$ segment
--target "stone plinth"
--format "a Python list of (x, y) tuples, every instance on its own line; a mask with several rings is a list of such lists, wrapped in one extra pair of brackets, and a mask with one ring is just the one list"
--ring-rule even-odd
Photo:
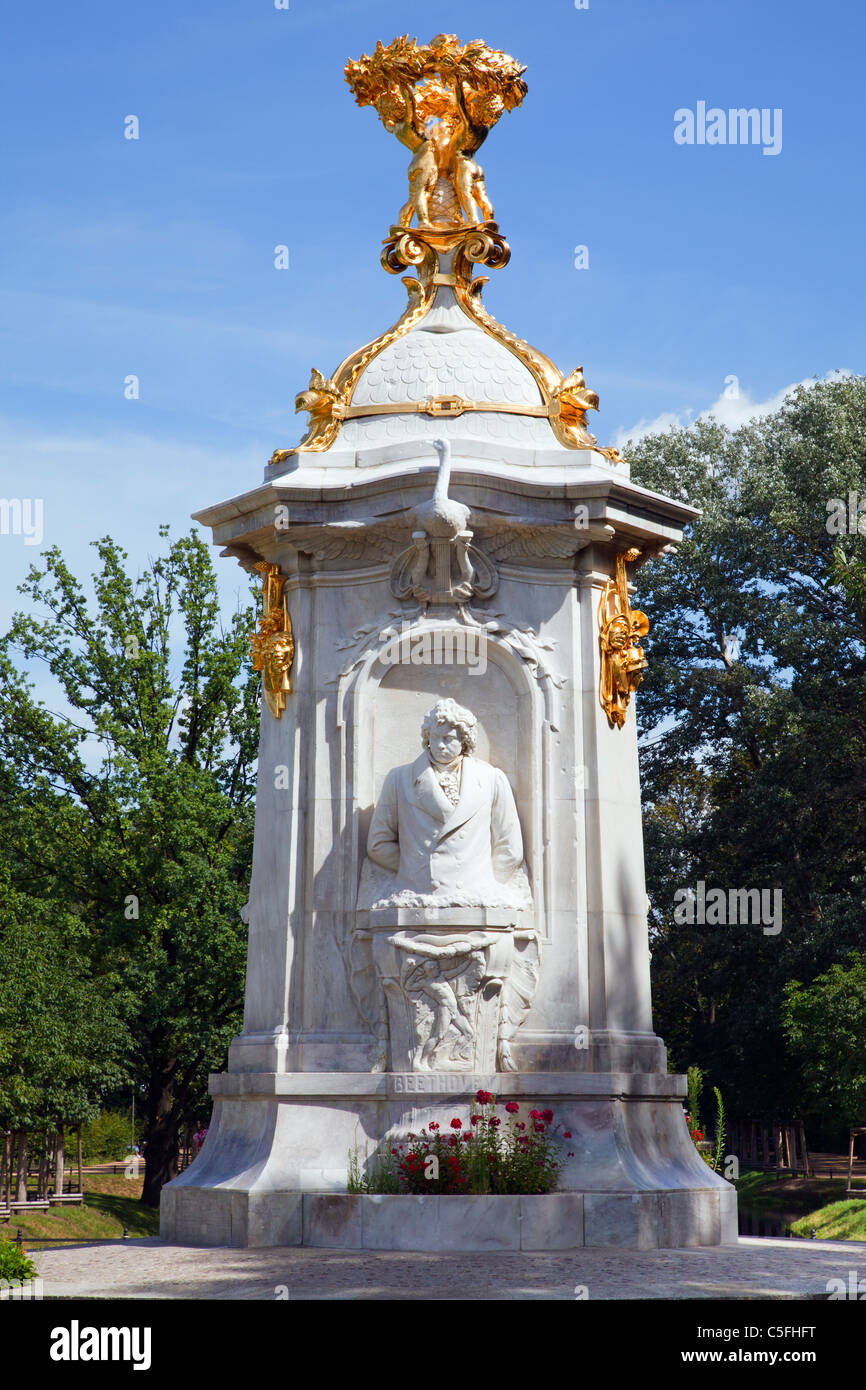
[[(567, 1249), (587, 1245), (617, 1245), (631, 1248), (734, 1243), (737, 1237), (735, 1191), (707, 1167), (691, 1143), (681, 1106), (683, 1078), (636, 1073), (473, 1075), (411, 1072), (405, 1073), (214, 1076), (215, 1115), (198, 1160), (163, 1193), (161, 1236), (167, 1241), (207, 1245), (309, 1245), (378, 1249)], [(435, 1119), (446, 1130), (453, 1115), (465, 1119), (477, 1088), (491, 1089), (499, 1101), (517, 1100), (522, 1118), (532, 1108), (552, 1107), (556, 1123), (572, 1137), (562, 1141), (562, 1167), (558, 1192), (534, 1197), (347, 1197), (348, 1155), (391, 1146)]]

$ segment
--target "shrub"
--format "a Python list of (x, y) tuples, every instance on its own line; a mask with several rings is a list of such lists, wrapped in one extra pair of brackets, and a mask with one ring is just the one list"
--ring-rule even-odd
[[(517, 1119), (521, 1106), (511, 1101), (505, 1107), (508, 1117), (504, 1123), (495, 1113), (496, 1101), (490, 1092), (479, 1090), (467, 1123), (455, 1116), (444, 1134), (438, 1123), (432, 1122), (417, 1134), (410, 1133), (403, 1142), (390, 1142), (362, 1168), (356, 1150), (349, 1156), (349, 1193), (403, 1193), (419, 1195), (470, 1194), (532, 1194), (552, 1191), (557, 1183), (561, 1151), (552, 1110), (530, 1110), (524, 1120)], [(571, 1140), (571, 1133), (565, 1130), (561, 1139)]]
[(0, 1238), (0, 1278), (9, 1281), (26, 1281), (36, 1276), (38, 1272), (22, 1247), (7, 1239)]

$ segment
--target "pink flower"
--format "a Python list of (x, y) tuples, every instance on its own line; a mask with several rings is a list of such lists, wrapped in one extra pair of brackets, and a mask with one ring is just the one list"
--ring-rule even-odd
[(511, 1114), (515, 1114), (519, 1113), (519, 1104), (513, 1101), (506, 1103), (505, 1108), (507, 1112)]

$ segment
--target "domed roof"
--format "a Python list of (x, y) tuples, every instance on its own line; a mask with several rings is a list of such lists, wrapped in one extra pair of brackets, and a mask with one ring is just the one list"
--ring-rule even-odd
[(459, 319), (446, 329), (441, 319), (428, 326), (427, 319), (417, 328), (393, 342), (376, 356), (360, 376), (352, 396), (352, 405), (418, 402), (437, 396), (458, 395), (470, 401), (527, 405), (542, 405), (541, 391), (531, 372), (508, 348), (472, 323), (458, 308)]
[(359, 447), (409, 438), (448, 436), (458, 424), (460, 435), (525, 444), (531, 447), (558, 447), (546, 418), (495, 410), (496, 405), (543, 407), (543, 395), (531, 370), (512, 352), (463, 313), (451, 289), (440, 289), (435, 306), (417, 327), (384, 347), (360, 374), (351, 398), (352, 407), (393, 406), (403, 402), (418, 404), (435, 397), (457, 397), (475, 403), (491, 402), (491, 411), (468, 411), (456, 420), (410, 412), (373, 414), (348, 419), (343, 427), (344, 443)]

